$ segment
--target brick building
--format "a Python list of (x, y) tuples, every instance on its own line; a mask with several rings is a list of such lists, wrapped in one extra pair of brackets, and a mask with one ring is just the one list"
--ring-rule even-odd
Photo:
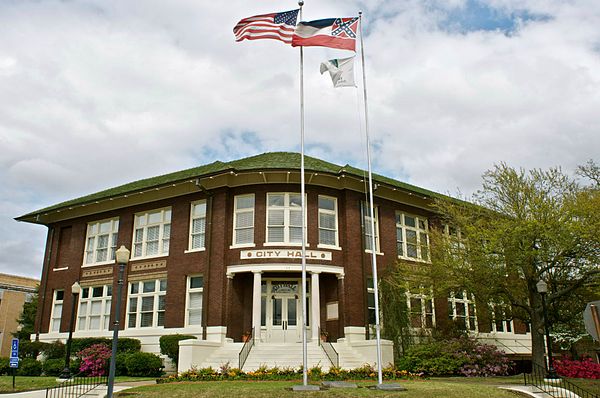
[(30, 301), (40, 281), (30, 278), (0, 273), (0, 357), (6, 357), (10, 356), (11, 350), (11, 341), (13, 337), (13, 333), (17, 332), (19, 325), (17, 321), (22, 312), (24, 303)]
[[(134, 182), (59, 204), (21, 216), (16, 220), (46, 225), (48, 232), (36, 327), (43, 342), (66, 337), (72, 301), (70, 286), (78, 280), (83, 289), (78, 301), (74, 337), (109, 336), (114, 314), (111, 304), (117, 281), (114, 253), (122, 244), (131, 250), (131, 259), (126, 270), (120, 336), (140, 338), (144, 350), (158, 352), (158, 338), (165, 334), (183, 333), (198, 336), (199, 341), (183, 344), (181, 366), (208, 364), (210, 356), (224, 360), (229, 355), (236, 358), (245, 334), (255, 329), (259, 345), (291, 346), (301, 340), (301, 259), (300, 155), (296, 153), (269, 153), (225, 163), (219, 161), (200, 167)], [(343, 364), (372, 362), (376, 352), (368, 331), (374, 317), (370, 256), (370, 220), (365, 194), (365, 172), (348, 165), (340, 166), (306, 156), (308, 336), (312, 342), (318, 341), (320, 332), (325, 330), (339, 352)], [(378, 266), (383, 269), (403, 258), (418, 265), (428, 262), (429, 225), (435, 218), (430, 206), (433, 198), (442, 195), (381, 176), (375, 176), (375, 232)], [(427, 329), (452, 319), (463, 322), (468, 329), (512, 354), (527, 355), (530, 344), (525, 330), (509, 321), (492, 322), (478, 319), (476, 305), (466, 293), (434, 299), (421, 290), (408, 296), (413, 326)], [(391, 360), (391, 344), (384, 341), (384, 361)]]

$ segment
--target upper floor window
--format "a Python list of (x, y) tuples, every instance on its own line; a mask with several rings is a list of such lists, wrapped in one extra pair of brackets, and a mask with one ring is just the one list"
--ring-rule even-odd
[(319, 244), (321, 245), (339, 247), (338, 238), (337, 204), (337, 199), (332, 197), (324, 196), (318, 196), (318, 205), (319, 209), (318, 212), (319, 220), (318, 218), (319, 234)]
[(134, 251), (132, 257), (136, 258), (141, 257), (168, 255), (169, 251), (171, 224), (171, 208), (165, 208), (149, 212), (136, 214), (134, 228)]
[(462, 329), (476, 332), (478, 329), (476, 312), (474, 296), (464, 291), (458, 292), (451, 292), (448, 301), (448, 310), (449, 318), (456, 322), (458, 326)]
[(50, 332), (60, 332), (60, 327), (62, 316), (64, 296), (64, 290), (55, 290), (54, 293), (52, 309), (50, 324)]
[(296, 193), (267, 193), (267, 243), (302, 244), (302, 202), (301, 195)]
[(235, 196), (234, 203), (234, 217), (233, 224), (234, 222), (233, 244), (234, 246), (245, 245), (250, 245), (254, 244), (254, 217), (255, 197), (253, 193), (248, 195), (243, 195)]
[(188, 294), (186, 303), (187, 309), (187, 325), (191, 326), (194, 325), (201, 325), (202, 318), (203, 296), (203, 276), (190, 276), (188, 279), (187, 294)]
[(82, 288), (79, 306), (77, 328), (79, 330), (108, 330), (109, 328), (111, 305), (112, 285), (102, 285), (104, 286), (86, 287)]
[(497, 332), (512, 333), (514, 330), (514, 326), (513, 322), (508, 313), (508, 307), (504, 304), (500, 304), (490, 303), (489, 308), (490, 314), (491, 326), (490, 330), (493, 332)]
[[(372, 248), (372, 236), (373, 238), (372, 226), (371, 219), (372, 221), (371, 213), (371, 209), (370, 205), (365, 203), (364, 210), (364, 215), (365, 245), (365, 249), (369, 252)], [(380, 251), (378, 213), (378, 207), (374, 207), (374, 215), (373, 219), (375, 228), (374, 230), (375, 242), (375, 251), (378, 252)]]
[(423, 288), (419, 288), (418, 290), (407, 292), (407, 301), (409, 312), (410, 323), (413, 328), (433, 328), (435, 325), (434, 301), (430, 290), (428, 295)]
[(84, 264), (87, 265), (111, 262), (115, 261), (115, 254), (116, 250), (119, 224), (119, 219), (116, 218), (89, 223), (87, 228), (86, 249), (85, 253)]
[(158, 327), (164, 326), (165, 312), (165, 303), (167, 283), (166, 279), (157, 279), (155, 280), (150, 280), (130, 283), (128, 310), (128, 319), (127, 324), (129, 328)]
[(399, 212), (396, 212), (396, 236), (398, 256), (411, 259), (416, 259), (425, 261), (429, 261), (429, 244), (427, 219), (419, 216), (414, 216)]
[(197, 250), (205, 248), (206, 219), (206, 202), (204, 199), (203, 201), (195, 202), (191, 204), (190, 230), (189, 245), (189, 250)]

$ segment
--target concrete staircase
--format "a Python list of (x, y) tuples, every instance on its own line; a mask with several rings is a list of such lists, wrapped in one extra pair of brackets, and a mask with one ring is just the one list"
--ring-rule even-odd
[(239, 353), (243, 347), (244, 343), (237, 343), (229, 342), (217, 350), (207, 357), (199, 364), (198, 368), (206, 368), (211, 367), (214, 369), (218, 369), (226, 364), (228, 364), (230, 368), (235, 368), (239, 367)]

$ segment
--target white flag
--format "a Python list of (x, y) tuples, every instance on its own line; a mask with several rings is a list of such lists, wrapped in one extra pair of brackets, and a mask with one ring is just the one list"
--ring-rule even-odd
[(334, 87), (356, 87), (354, 76), (354, 57), (339, 59), (334, 59), (321, 63), (320, 72), (322, 74), (329, 71)]

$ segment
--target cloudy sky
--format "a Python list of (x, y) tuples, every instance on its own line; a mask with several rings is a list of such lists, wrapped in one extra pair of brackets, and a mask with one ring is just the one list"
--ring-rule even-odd
[[(235, 42), (231, 29), (239, 19), (252, 15), (298, 8), (295, 1), (117, 0), (44, 1), (3, 0), (0, 9), (0, 272), (40, 277), (46, 227), (15, 222), (15, 217), (46, 206), (134, 180), (221, 160), (225, 161), (269, 151), (299, 151), (299, 50), (273, 40)], [(472, 193), (479, 187), (481, 174), (500, 161), (522, 168), (560, 166), (568, 172), (600, 154), (600, 3), (596, 0), (368, 0), (306, 0), (303, 20), (352, 16), (363, 10), (368, 97), (375, 172), (444, 193)], [(320, 61), (352, 54), (347, 52), (314, 47), (305, 49), (306, 153), (338, 164), (366, 165), (361, 89), (347, 88), (333, 89), (329, 78), (318, 73)]]

